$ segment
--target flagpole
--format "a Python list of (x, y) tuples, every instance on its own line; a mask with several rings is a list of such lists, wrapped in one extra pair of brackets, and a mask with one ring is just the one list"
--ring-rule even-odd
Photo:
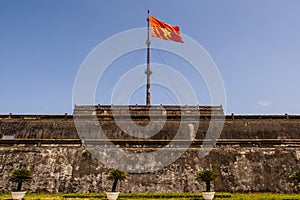
[(147, 46), (147, 68), (146, 72), (147, 76), (147, 82), (146, 95), (147, 93), (146, 100), (146, 106), (149, 107), (151, 106), (150, 88), (150, 76), (152, 72), (151, 73), (150, 64), (150, 43), (151, 45), (150, 36), (150, 12), (148, 9), (148, 14), (147, 21), (148, 27), (147, 34), (148, 32), (146, 44)]

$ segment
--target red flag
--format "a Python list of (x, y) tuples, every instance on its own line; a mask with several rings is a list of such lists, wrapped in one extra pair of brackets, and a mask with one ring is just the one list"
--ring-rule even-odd
[(174, 42), (179, 42), (183, 43), (182, 37), (180, 33), (180, 28), (177, 26), (173, 26), (169, 24), (167, 24), (163, 22), (158, 19), (154, 18), (153, 16), (149, 16), (150, 23), (152, 28), (152, 36), (155, 37), (167, 40), (176, 41)]

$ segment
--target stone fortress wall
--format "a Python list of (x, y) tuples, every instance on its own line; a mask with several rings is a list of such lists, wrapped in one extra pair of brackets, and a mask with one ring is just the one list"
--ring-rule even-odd
[[(74, 109), (74, 115), (0, 115), (0, 136), (14, 135), (15, 139), (0, 139), (0, 193), (10, 192), (13, 186), (8, 180), (8, 175), (14, 168), (25, 167), (31, 170), (34, 174), (32, 182), (24, 185), (24, 188), (31, 192), (65, 193), (72, 192), (103, 192), (110, 189), (112, 183), (107, 179), (108, 169), (91, 155), (81, 143), (73, 119), (80, 116), (83, 121), (88, 122), (91, 114), (95, 114), (98, 118), (98, 122), (108, 138), (125, 150), (138, 152), (147, 151), (151, 148), (155, 150), (167, 144), (178, 130), (180, 121), (184, 121), (183, 127), (179, 130), (183, 140), (195, 139), (188, 150), (178, 160), (166, 167), (155, 172), (140, 174), (133, 173), (129, 174), (126, 180), (119, 185), (120, 192), (190, 192), (204, 190), (204, 186), (195, 181), (195, 174), (202, 169), (210, 168), (216, 171), (221, 175), (214, 185), (214, 191), (241, 192), (296, 192), (299, 186), (289, 179), (289, 175), (300, 168), (300, 115), (225, 115), (225, 123), (220, 138), (217, 142), (215, 147), (205, 158), (200, 159), (198, 155), (212, 115), (217, 116), (215, 120), (222, 116), (222, 107), (197, 107), (196, 110), (200, 111), (200, 116), (194, 113), (195, 107), (186, 108), (186, 113), (178, 113), (180, 108), (173, 106), (165, 106), (160, 110), (159, 106), (151, 112), (144, 107), (132, 106), (128, 115), (120, 109), (119, 116), (126, 129), (126, 120), (133, 119), (135, 123), (144, 126), (148, 124), (149, 114), (153, 116), (151, 120), (158, 123), (162, 114), (167, 120), (162, 129), (155, 135), (143, 141), (127, 134), (117, 126), (112, 117), (111, 107), (102, 106), (78, 107)], [(86, 122), (81, 126), (88, 129), (88, 137), (92, 137), (97, 134), (97, 128), (91, 123), (86, 127)], [(195, 122), (199, 122), (197, 129), (191, 127)], [(102, 145), (103, 151), (107, 148), (104, 140)]]

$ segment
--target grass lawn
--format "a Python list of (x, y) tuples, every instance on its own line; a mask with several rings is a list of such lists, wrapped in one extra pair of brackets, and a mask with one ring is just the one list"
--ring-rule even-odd
[[(300, 200), (300, 194), (276, 194), (260, 193), (244, 194), (236, 193), (232, 194), (228, 193), (216, 193), (216, 199), (239, 200)], [(191, 200), (202, 199), (201, 193), (162, 193), (164, 194), (156, 193), (149, 193), (151, 194), (143, 193), (137, 193), (127, 194), (121, 193), (119, 199), (120, 200), (130, 199), (141, 200), (150, 199), (155, 200), (153, 199), (184, 200)], [(53, 199), (62, 200), (74, 200), (78, 199), (83, 200), (101, 199), (105, 200), (105, 193), (76, 193), (74, 194), (28, 194), (25, 196), (25, 200), (49, 200)], [(11, 194), (0, 194), (0, 199), (11, 199)]]

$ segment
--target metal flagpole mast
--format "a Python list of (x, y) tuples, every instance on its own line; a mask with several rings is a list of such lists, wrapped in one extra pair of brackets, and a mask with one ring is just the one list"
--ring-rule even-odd
[(151, 45), (150, 36), (150, 21), (149, 23), (150, 19), (149, 20), (150, 16), (150, 12), (148, 9), (148, 15), (147, 19), (148, 27), (148, 34), (146, 43), (147, 47), (147, 70), (145, 72), (147, 75), (147, 82), (146, 95), (147, 93), (146, 102), (146, 106), (149, 107), (151, 106), (151, 102), (150, 99), (151, 101), (150, 92), (150, 76), (152, 72), (151, 73), (150, 64), (150, 43)]

